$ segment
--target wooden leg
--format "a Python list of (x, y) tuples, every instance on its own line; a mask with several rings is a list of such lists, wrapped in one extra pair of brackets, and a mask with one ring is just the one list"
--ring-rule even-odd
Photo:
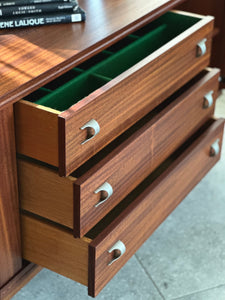
[(20, 230), (18, 197), (17, 180), (16, 157), (14, 130), (13, 105), (11, 105), (0, 111), (0, 267), (0, 287), (1, 287), (22, 268), (21, 248)]

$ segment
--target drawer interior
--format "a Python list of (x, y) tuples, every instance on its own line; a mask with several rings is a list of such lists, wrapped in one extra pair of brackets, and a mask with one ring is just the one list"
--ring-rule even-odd
[(23, 99), (60, 111), (63, 111), (93, 92), (143, 59), (192, 26), (198, 22), (200, 18), (172, 12), (168, 12), (156, 20), (128, 36), (92, 58), (79, 65), (75, 68), (54, 80), (38, 90)]

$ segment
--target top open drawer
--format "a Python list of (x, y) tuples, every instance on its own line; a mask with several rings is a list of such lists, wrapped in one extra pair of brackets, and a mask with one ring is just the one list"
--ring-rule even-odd
[(89, 60), (28, 96), (23, 100), (15, 104), (16, 136), (18, 152), (58, 167), (60, 175), (65, 176), (69, 174), (155, 107), (200, 71), (208, 65), (210, 56), (211, 38), (213, 26), (213, 18), (180, 12), (170, 12), (149, 24), (120, 41)]

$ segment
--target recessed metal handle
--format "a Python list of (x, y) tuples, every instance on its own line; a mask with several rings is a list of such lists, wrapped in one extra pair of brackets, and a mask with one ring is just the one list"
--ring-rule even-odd
[(120, 240), (116, 242), (108, 252), (109, 253), (115, 252), (115, 257), (107, 264), (110, 265), (116, 261), (126, 252), (126, 248), (125, 244), (121, 241)]
[(102, 185), (97, 189), (96, 189), (94, 193), (96, 194), (100, 192), (103, 194), (103, 193), (107, 195), (106, 196), (100, 199), (100, 201), (94, 206), (97, 207), (108, 200), (109, 198), (110, 197), (111, 197), (113, 193), (113, 189), (111, 185), (107, 182), (106, 182)]
[(198, 57), (203, 56), (206, 52), (207, 51), (206, 44), (207, 39), (205, 37), (204, 39), (200, 41), (197, 45), (197, 52), (196, 56)]
[(94, 138), (100, 131), (100, 127), (97, 121), (93, 119), (92, 119), (80, 128), (82, 130), (87, 129), (88, 131), (88, 138), (80, 144), (82, 145)]
[(219, 154), (220, 152), (220, 143), (219, 145), (220, 139), (218, 139), (211, 145), (210, 152), (210, 156), (214, 157), (215, 156)]
[(211, 107), (213, 104), (213, 93), (214, 91), (213, 90), (211, 91), (204, 96), (203, 108), (206, 108), (204, 109)]

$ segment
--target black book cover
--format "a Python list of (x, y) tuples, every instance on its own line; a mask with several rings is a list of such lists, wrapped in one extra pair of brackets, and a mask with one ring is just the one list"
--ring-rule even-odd
[(81, 8), (77, 8), (76, 13), (69, 14), (69, 13), (54, 14), (42, 15), (37, 15), (17, 18), (15, 17), (11, 18), (3, 19), (0, 20), (0, 29), (18, 28), (23, 27), (31, 27), (45, 25), (57, 24), (66, 23), (71, 23), (85, 21), (86, 15), (85, 17), (85, 13)]
[(76, 13), (76, 9), (78, 8), (77, 4), (74, 4), (74, 2), (62, 2), (60, 3), (56, 3), (34, 4), (28, 5), (16, 6), (0, 7), (0, 17), (18, 17), (28, 15), (46, 14), (57, 13), (61, 13), (68, 12), (72, 14), (73, 12)]
[(7, 0), (9, 1), (5, 0), (7, 1), (0, 1), (0, 7), (16, 6), (21, 5), (39, 4), (49, 3), (62, 2), (74, 2), (72, 3), (77, 4), (76, 0), (15, 0), (17, 1)]

